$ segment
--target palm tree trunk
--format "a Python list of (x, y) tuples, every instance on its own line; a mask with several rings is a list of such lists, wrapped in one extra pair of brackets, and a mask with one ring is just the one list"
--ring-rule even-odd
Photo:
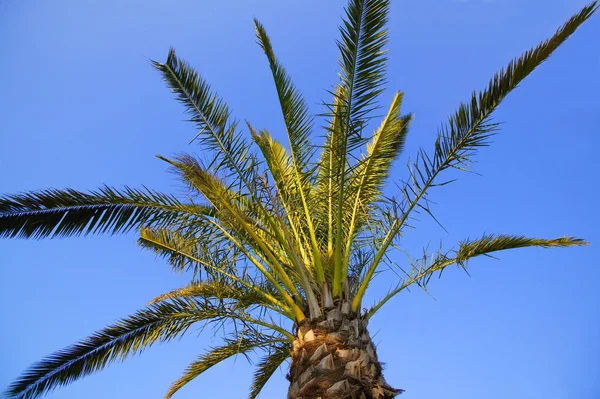
[(382, 367), (378, 360), (375, 347), (367, 330), (367, 321), (351, 313), (349, 301), (342, 301), (334, 309), (327, 309), (322, 317), (304, 322), (297, 326), (297, 336), (293, 345), (292, 360), (289, 374), (290, 386), (287, 399), (385, 399), (394, 397), (403, 391), (389, 386), (382, 375)]

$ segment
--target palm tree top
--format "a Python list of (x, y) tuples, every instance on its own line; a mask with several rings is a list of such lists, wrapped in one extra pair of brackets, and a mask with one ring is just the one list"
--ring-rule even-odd
[[(547, 239), (510, 234), (487, 234), (459, 242), (452, 250), (436, 252), (410, 262), (403, 279), (369, 309), (363, 309), (363, 298), (376, 272), (389, 263), (389, 254), (402, 245), (403, 230), (417, 211), (433, 216), (428, 199), (430, 189), (450, 183), (445, 177), (447, 170), (467, 170), (474, 155), (500, 127), (490, 118), (505, 97), (544, 61), (600, 7), (597, 0), (590, 3), (558, 29), (554, 35), (499, 70), (482, 91), (476, 92), (442, 125), (431, 151), (419, 150), (395, 196), (382, 195), (394, 162), (401, 157), (413, 115), (402, 110), (403, 92), (396, 92), (382, 119), (373, 130), (368, 129), (385, 82), (389, 0), (350, 0), (339, 30), (340, 78), (325, 109), (325, 142), (318, 144), (312, 141), (316, 130), (309, 107), (276, 56), (265, 27), (255, 19), (256, 36), (273, 78), (287, 134), (287, 143), (278, 142), (268, 131), (233, 117), (227, 104), (198, 73), (171, 49), (165, 62), (152, 61), (172, 93), (183, 106), (197, 132), (193, 141), (213, 157), (209, 164), (189, 155), (161, 157), (189, 188), (188, 200), (149, 189), (101, 187), (91, 192), (54, 189), (0, 196), (0, 237), (32, 239), (139, 231), (139, 245), (164, 257), (173, 269), (192, 272), (191, 284), (158, 297), (145, 308), (74, 345), (53, 354), (28, 369), (5, 391), (8, 398), (33, 399), (157, 343), (169, 341), (183, 334), (195, 323), (235, 326), (220, 346), (199, 357), (170, 388), (165, 399), (210, 367), (236, 354), (263, 349), (266, 356), (258, 363), (250, 397), (255, 398), (271, 375), (288, 357), (296, 334), (289, 330), (323, 320), (326, 310), (338, 306), (351, 316), (367, 321), (389, 300), (412, 284), (425, 289), (431, 277), (453, 264), (464, 268), (471, 258), (520, 247), (561, 247), (585, 245), (583, 240), (571, 237)], [(272, 315), (279, 315), (283, 323), (274, 322)]]

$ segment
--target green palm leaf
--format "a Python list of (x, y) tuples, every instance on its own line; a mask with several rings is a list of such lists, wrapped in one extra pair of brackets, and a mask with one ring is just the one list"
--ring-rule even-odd
[(198, 137), (201, 143), (216, 154), (217, 160), (215, 169), (219, 170), (228, 169), (230, 173), (227, 177), (232, 177), (235, 182), (245, 189), (245, 194), (252, 198), (257, 212), (277, 237), (279, 242), (283, 242), (283, 236), (277, 227), (277, 223), (259, 198), (260, 190), (256, 157), (251, 153), (249, 145), (237, 132), (237, 122), (229, 122), (229, 110), (225, 102), (212, 92), (207, 82), (182, 60), (178, 59), (172, 48), (165, 63), (153, 62), (154, 66), (161, 72), (170, 89), (177, 95), (177, 99), (184, 104), (188, 112), (200, 130)]
[[(403, 93), (398, 92), (393, 100), (388, 113), (366, 147), (366, 152), (349, 177), (349, 187), (351, 202), (356, 209), (356, 204), (360, 203), (366, 209), (374, 202), (380, 199), (382, 186), (389, 175), (390, 169), (393, 163), (402, 153), (412, 115), (400, 116), (400, 108), (402, 103)], [(358, 216), (353, 214), (350, 220)], [(352, 212), (358, 212), (354, 208)]]
[(269, 353), (261, 359), (256, 368), (254, 375), (249, 397), (249, 399), (255, 399), (260, 393), (270, 378), (286, 359), (290, 358), (291, 346), (287, 343), (281, 343), (271, 347)]
[(376, 97), (381, 93), (387, 60), (384, 47), (388, 39), (388, 33), (385, 27), (389, 10), (389, 0), (351, 0), (346, 10), (346, 17), (340, 29), (341, 40), (337, 43), (340, 51), (341, 81), (341, 99), (346, 120), (344, 124), (350, 136), (358, 132), (364, 125), (366, 116), (371, 110)]
[(285, 215), (280, 218), (286, 220), (292, 237), (287, 241), (294, 252), (299, 253), (304, 266), (311, 269), (311, 273), (314, 278), (318, 279), (317, 273), (312, 266), (314, 265), (313, 259), (314, 253), (310, 251), (313, 244), (309, 238), (311, 231), (306, 224), (304, 203), (301, 197), (301, 183), (296, 178), (291, 158), (284, 147), (265, 130), (257, 132), (250, 127), (253, 139), (261, 151), (274, 181), (277, 195), (271, 202), (280, 201)]
[[(327, 127), (327, 133), (318, 164), (318, 172), (316, 181), (315, 198), (317, 203), (322, 205), (316, 209), (317, 229), (316, 234), (322, 241), (327, 243), (327, 254), (329, 258), (333, 258), (335, 227), (334, 220), (337, 213), (335, 200), (339, 187), (339, 178), (342, 172), (341, 157), (342, 145), (341, 136), (343, 135), (342, 122), (341, 86), (338, 85), (334, 97), (334, 102), (331, 108), (331, 115), (332, 119)], [(332, 266), (324, 268), (333, 274)]]
[(351, 253), (351, 246), (358, 231), (369, 218), (369, 209), (372, 208), (372, 203), (380, 198), (381, 194), (380, 189), (388, 175), (392, 163), (399, 155), (403, 148), (411, 117), (410, 115), (404, 117), (400, 116), (400, 110), (403, 94), (399, 91), (394, 98), (391, 106), (381, 125), (367, 145), (367, 151), (363, 159), (357, 166), (349, 177), (348, 187), (349, 195), (349, 217), (344, 217), (349, 220), (348, 232), (345, 236), (346, 246), (343, 254), (344, 258), (342, 268), (341, 280), (345, 280), (347, 276)]
[[(264, 214), (256, 209), (260, 207), (251, 199), (244, 195), (229, 188), (226, 183), (212, 172), (202, 166), (193, 156), (183, 155), (171, 160), (162, 156), (158, 158), (170, 164), (186, 183), (206, 199), (214, 209), (214, 215), (222, 225), (247, 241), (249, 245), (256, 249), (258, 244), (252, 241), (239, 222), (239, 220), (248, 225), (254, 226), (265, 235), (275, 236), (268, 221), (263, 218)], [(272, 252), (278, 251), (271, 247)]]
[(53, 189), (0, 197), (0, 237), (30, 238), (63, 237), (85, 234), (107, 233), (111, 234), (124, 233), (144, 225), (163, 225), (188, 220), (196, 215), (210, 214), (211, 210), (207, 207), (182, 203), (172, 196), (149, 190), (138, 190), (127, 188), (119, 190), (105, 186), (95, 191), (86, 193), (71, 189), (63, 190)]
[(263, 336), (260, 333), (259, 337), (249, 336), (242, 336), (238, 338), (230, 339), (226, 345), (214, 348), (209, 352), (201, 356), (194, 362), (187, 367), (183, 376), (174, 382), (163, 399), (170, 399), (177, 391), (207, 370), (217, 364), (231, 357), (259, 348), (276, 344), (282, 342), (282, 339)]
[(340, 74), (341, 80), (334, 104), (338, 104), (337, 109), (338, 114), (332, 117), (341, 125), (331, 130), (329, 143), (332, 147), (331, 153), (339, 171), (335, 177), (337, 193), (336, 199), (335, 238), (333, 296), (340, 297), (342, 289), (344, 230), (344, 205), (346, 201), (345, 184), (347, 169), (346, 165), (349, 153), (362, 142), (361, 132), (366, 122), (366, 116), (372, 109), (375, 99), (382, 90), (386, 61), (385, 53), (383, 47), (387, 42), (387, 32), (385, 28), (389, 7), (389, 0), (351, 0), (346, 10), (346, 17), (340, 30), (342, 38), (338, 43), (341, 55), (340, 63), (342, 70)]
[(288, 139), (290, 144), (293, 175), (301, 203), (304, 216), (303, 222), (307, 225), (312, 248), (312, 256), (318, 282), (322, 284), (325, 280), (324, 271), (321, 264), (321, 257), (318, 242), (312, 220), (310, 202), (310, 187), (309, 175), (306, 169), (313, 151), (309, 138), (310, 131), (312, 126), (312, 120), (305, 102), (293, 84), (283, 67), (275, 57), (270, 40), (262, 24), (255, 19), (255, 26), (259, 43), (267, 57), (274, 80), (287, 130)]
[(185, 299), (177, 299), (170, 302), (157, 303), (96, 333), (74, 345), (57, 352), (32, 366), (10, 385), (5, 393), (8, 397), (16, 399), (32, 399), (50, 391), (57, 387), (65, 385), (104, 368), (112, 362), (124, 360), (127, 356), (139, 353), (156, 342), (166, 342), (183, 334), (193, 323), (222, 315), (218, 309), (199, 302)]
[(141, 228), (138, 245), (143, 248), (152, 250), (168, 261), (173, 270), (179, 272), (192, 270), (194, 278), (201, 279), (204, 271), (210, 276), (221, 271), (227, 271), (234, 267), (234, 262), (239, 259), (239, 254), (232, 246), (225, 243), (226, 239), (215, 226), (203, 219), (196, 220), (187, 230), (167, 228)]
[[(300, 217), (304, 212), (300, 197), (299, 188), (296, 181), (293, 166), (293, 162), (285, 147), (271, 136), (268, 131), (264, 130), (257, 132), (249, 125), (253, 140), (259, 148), (262, 154), (266, 164), (273, 179), (277, 195), (275, 200), (281, 203), (284, 212), (290, 226), (297, 233), (300, 228), (304, 228)], [(298, 235), (296, 241), (301, 242)]]
[(267, 57), (270, 69), (272, 73), (284, 120), (290, 145), (291, 153), (293, 164), (298, 173), (304, 178), (307, 172), (308, 163), (311, 157), (313, 150), (310, 140), (310, 135), (313, 122), (309, 111), (307, 105), (299, 91), (295, 87), (282, 65), (276, 58), (269, 38), (264, 27), (256, 18), (254, 21), (258, 42)]
[[(192, 68), (184, 61), (178, 58), (174, 49), (171, 49), (165, 63), (153, 61), (153, 65), (162, 75), (170, 90), (176, 94), (176, 99), (183, 104), (191, 117), (191, 121), (195, 123), (199, 130), (197, 138), (202, 146), (214, 152), (218, 159), (233, 175), (234, 179), (241, 180), (249, 191), (252, 187), (251, 182), (256, 171), (255, 159), (251, 156), (249, 145), (236, 130), (238, 122), (230, 121), (230, 113), (228, 105), (216, 94), (212, 90), (208, 83)], [(220, 162), (216, 162), (217, 168)]]
[[(499, 125), (490, 121), (491, 116), (506, 96), (522, 81), (541, 64), (587, 20), (599, 9), (599, 1), (594, 1), (568, 20), (553, 36), (509, 63), (507, 67), (495, 74), (484, 91), (473, 94), (469, 103), (460, 105), (458, 111), (450, 117), (448, 123), (440, 130), (432, 157), (424, 151), (420, 151), (417, 161), (412, 165), (411, 178), (401, 190), (405, 200), (401, 216), (394, 220), (381, 244), (370, 268), (374, 271), (389, 247), (399, 234), (415, 207), (419, 207), (431, 214), (429, 208), (421, 203), (426, 197), (429, 188), (447, 183), (437, 183), (436, 179), (441, 172), (450, 168), (463, 169), (477, 149), (488, 144), (488, 140)], [(362, 284), (363, 292), (369, 282), (367, 278)]]
[(186, 286), (160, 295), (149, 302), (149, 305), (168, 300), (178, 298), (205, 298), (214, 299), (232, 304), (234, 309), (251, 310), (252, 307), (261, 306), (280, 312), (279, 303), (275, 298), (277, 294), (272, 287), (256, 282), (250, 281), (244, 284), (239, 281), (240, 279), (231, 279), (224, 277), (226, 279), (196, 282)]
[(537, 247), (546, 248), (580, 246), (587, 245), (584, 240), (572, 237), (563, 237), (552, 239), (531, 238), (518, 235), (495, 235), (489, 234), (477, 239), (467, 239), (460, 242), (452, 258), (444, 253), (439, 253), (434, 257), (425, 256), (423, 260), (415, 265), (398, 287), (389, 292), (384, 298), (368, 311), (367, 317), (371, 317), (390, 299), (414, 283), (425, 289), (434, 273), (441, 272), (449, 266), (456, 264), (464, 268), (470, 259), (481, 255), (488, 256), (492, 253), (512, 249), (530, 247)]
[[(260, 221), (251, 219), (244, 210), (242, 198), (231, 191), (215, 176), (200, 167), (198, 163), (190, 157), (181, 157), (176, 161), (167, 161), (181, 171), (186, 180), (202, 194), (213, 206), (220, 222), (233, 231), (240, 237), (259, 255), (264, 255), (265, 262), (289, 292), (300, 298), (299, 293), (283, 263), (276, 246), (271, 245), (261, 232), (269, 234), (267, 226), (261, 225)], [(283, 233), (279, 231), (273, 235), (277, 234), (283, 237)], [(278, 243), (282, 245), (281, 239)]]
[[(236, 275), (236, 259), (229, 258), (226, 253), (225, 258), (219, 259), (209, 258), (205, 257), (206, 249), (202, 247), (208, 243), (195, 240), (192, 242), (176, 232), (163, 229), (157, 230), (143, 229), (138, 243), (143, 247), (150, 249), (162, 256), (177, 264), (186, 261), (192, 263), (196, 267), (203, 267), (211, 272), (221, 280), (226, 279), (231, 284), (239, 284), (256, 293), (264, 298), (265, 303), (270, 303), (273, 309), (290, 319), (295, 319), (290, 309), (286, 304), (286, 299), (272, 293), (270, 289), (261, 289), (261, 285), (266, 283), (260, 282), (256, 278), (252, 279), (247, 275), (241, 276)], [(211, 246), (209, 242), (207, 246)]]
[[(288, 305), (292, 308), (299, 319), (303, 318), (302, 310), (294, 302), (292, 295), (301, 306), (304, 299), (299, 293), (294, 281), (298, 281), (290, 268), (286, 266), (285, 259), (276, 244), (284, 245), (283, 240), (268, 240), (273, 230), (269, 230), (258, 221), (249, 216), (245, 209), (252, 209), (254, 203), (245, 201), (243, 197), (228, 189), (222, 181), (208, 171), (202, 168), (192, 157), (184, 156), (175, 161), (160, 157), (178, 169), (186, 181), (200, 192), (212, 205), (218, 221), (213, 221), (214, 225), (248, 258), (257, 269), (261, 273), (277, 288)], [(282, 237), (285, 233), (278, 231), (277, 236)], [(252, 250), (260, 259), (252, 255)], [(268, 227), (272, 226), (270, 222)]]

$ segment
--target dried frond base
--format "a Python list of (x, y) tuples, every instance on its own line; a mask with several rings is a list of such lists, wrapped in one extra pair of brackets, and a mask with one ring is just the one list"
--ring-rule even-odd
[(327, 310), (324, 316), (317, 319), (309, 320), (298, 326), (297, 337), (293, 344), (292, 361), (288, 377), (290, 384), (288, 399), (382, 399), (392, 398), (404, 391), (388, 386), (382, 374), (382, 367), (377, 357), (376, 350), (367, 330), (367, 321), (343, 311), (344, 304), (339, 302), (337, 307)]

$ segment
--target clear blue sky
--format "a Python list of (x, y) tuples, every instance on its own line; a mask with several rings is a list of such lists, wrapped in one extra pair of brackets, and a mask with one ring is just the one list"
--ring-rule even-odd
[[(403, 399), (461, 398), (591, 399), (600, 397), (600, 306), (598, 257), (600, 212), (597, 207), (600, 110), (600, 14), (595, 16), (504, 102), (495, 119), (507, 122), (491, 147), (482, 150), (474, 167), (479, 174), (462, 175), (459, 181), (434, 193), (436, 215), (450, 232), (446, 233), (424, 216), (403, 242), (415, 254), (429, 241), (434, 249), (441, 239), (448, 248), (460, 239), (486, 232), (515, 233), (546, 237), (577, 235), (593, 242), (590, 247), (558, 250), (523, 250), (500, 254), (500, 260), (479, 259), (470, 263), (471, 278), (455, 269), (429, 286), (435, 299), (418, 290), (398, 296), (370, 323), (390, 384), (406, 389)], [(229, 102), (236, 116), (281, 135), (282, 123), (265, 59), (255, 43), (252, 20), (256, 16), (266, 25), (277, 52), (316, 114), (336, 78), (337, 53), (334, 41), (345, 0), (263, 1), (150, 1), (0, 0), (0, 192), (9, 193), (50, 187), (92, 189), (102, 184), (142, 186), (177, 192), (181, 189), (155, 155), (197, 150), (187, 145), (195, 132), (147, 59), (164, 60), (170, 45), (189, 60)], [(0, 241), (0, 385), (2, 389), (31, 363), (135, 311), (158, 294), (186, 283), (186, 276), (174, 275), (162, 261), (136, 247), (134, 234), (126, 236), (61, 239), (42, 241)], [(586, 0), (402, 0), (392, 4), (389, 76), (384, 103), (397, 88), (406, 92), (404, 110), (416, 113), (406, 152), (394, 173), (395, 180), (406, 176), (404, 164), (420, 145), (430, 149), (438, 126), (473, 89), (481, 89), (500, 66), (554, 32)], [(209, 332), (160, 346), (50, 395), (54, 398), (159, 398), (202, 349), (218, 343)], [(241, 398), (246, 396), (252, 373), (243, 357), (219, 365), (179, 392), (178, 398), (212, 397)], [(284, 372), (276, 374), (264, 391), (262, 398), (284, 397), (287, 387)], [(380, 276), (373, 289), (387, 290), (397, 279), (391, 272)]]

